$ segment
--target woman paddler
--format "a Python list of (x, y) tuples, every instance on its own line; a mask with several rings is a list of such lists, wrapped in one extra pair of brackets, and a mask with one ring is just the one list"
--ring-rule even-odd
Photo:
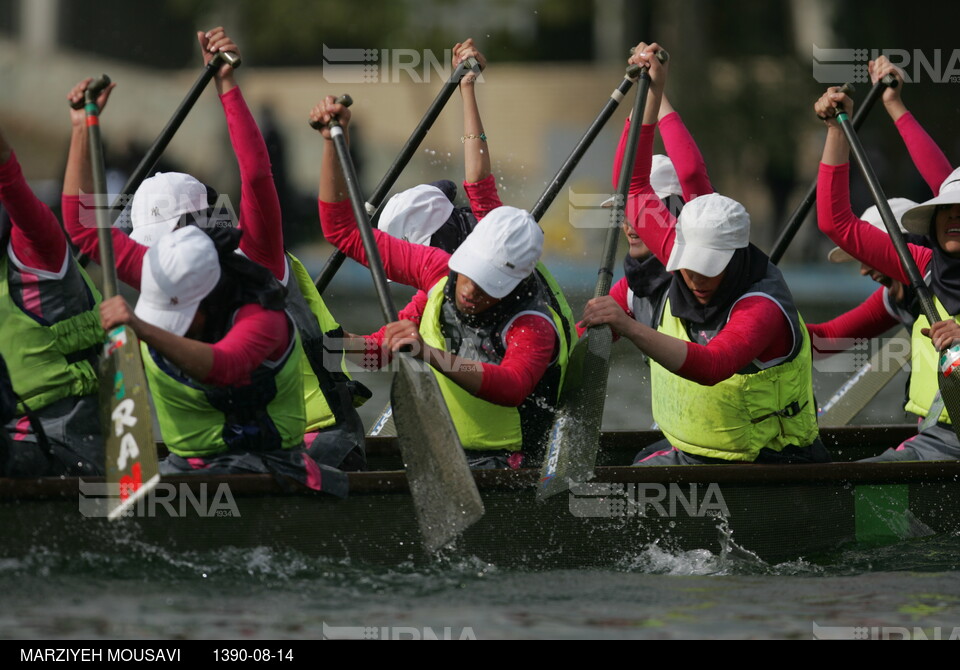
[[(714, 192), (703, 157), (694, 139), (679, 115), (664, 94), (658, 112), (657, 124), (667, 155), (653, 155), (649, 181), (650, 185), (657, 196), (675, 217), (686, 203), (700, 196)], [(611, 287), (610, 294), (626, 313), (642, 323), (655, 327), (672, 277), (663, 264), (645, 245), (626, 217), (621, 226), (629, 246), (628, 253), (624, 260), (624, 277)], [(632, 112), (625, 122), (614, 158), (612, 182), (615, 189), (618, 183), (632, 118)], [(646, 46), (642, 41), (633, 51), (628, 63), (640, 65), (640, 57)], [(635, 186), (639, 187), (640, 175), (634, 174)]]
[(584, 313), (584, 326), (606, 323), (650, 357), (653, 415), (667, 438), (638, 454), (637, 465), (663, 465), (741, 462), (782, 463), (829, 461), (829, 456), (819, 439), (813, 394), (809, 337), (782, 276), (765, 255), (749, 243), (750, 218), (741, 204), (718, 194), (705, 195), (688, 202), (676, 220), (649, 185), (653, 138), (668, 69), (654, 57), (660, 46), (640, 44), (639, 61), (649, 67), (651, 82), (626, 216), (639, 236), (673, 275), (656, 330), (633, 319), (610, 296), (589, 301)]
[[(921, 274), (932, 290), (938, 310), (949, 317), (931, 326), (922, 313), (914, 322), (912, 332), (911, 373), (906, 411), (930, 421), (923, 422), (917, 435), (870, 461), (933, 460), (957, 460), (960, 456), (960, 443), (952, 428), (952, 419), (941, 406), (929, 417), (938, 397), (937, 352), (960, 339), (960, 324), (956, 321), (960, 311), (960, 168), (950, 173), (939, 187), (936, 197), (906, 211), (901, 222), (908, 232), (922, 237), (907, 246)], [(849, 146), (835, 118), (835, 110), (841, 106), (848, 114), (852, 113), (853, 101), (833, 86), (815, 104), (815, 110), (828, 128), (820, 169), (818, 187), (818, 221), (821, 230), (843, 250), (864, 264), (904, 284), (911, 283), (888, 236), (852, 213), (849, 194)]]
[[(342, 368), (343, 331), (325, 305), (300, 261), (285, 252), (282, 228), (282, 214), (265, 141), (243, 97), (232, 67), (223, 65), (214, 77), (239, 169), (241, 185), (239, 216), (236, 220), (216, 190), (186, 173), (160, 173), (143, 181), (133, 197), (129, 211), (133, 228), (129, 236), (115, 227), (112, 233), (120, 281), (139, 289), (143, 259), (148, 249), (174, 230), (190, 224), (207, 230), (235, 226), (244, 231), (238, 247), (242, 255), (267, 269), (288, 290), (286, 307), (300, 334), (302, 348), (296, 354), (302, 358), (303, 391), (307, 412), (306, 441), (313, 455), (326, 465), (352, 470), (365, 468), (363, 427), (355, 409), (355, 395), (369, 397), (369, 392), (348, 379)], [(93, 210), (82, 206), (80, 194), (93, 192), (84, 112), (75, 110), (71, 114), (73, 130), (63, 195), (64, 224), (75, 244), (89, 257), (99, 260), (96, 226), (91, 224)], [(219, 52), (239, 53), (238, 47), (220, 26), (197, 36), (205, 65)], [(73, 102), (82, 101), (89, 80), (77, 84), (67, 97)], [(102, 95), (101, 108), (105, 105), (113, 86)]]
[[(520, 467), (525, 458), (536, 461), (551, 422), (567, 353), (561, 343), (559, 319), (548, 306), (544, 288), (534, 275), (543, 246), (543, 233), (527, 211), (501, 206), (488, 213), (452, 255), (442, 250), (397, 239), (376, 229), (374, 233), (388, 279), (428, 292), (418, 320), (410, 319), (387, 324), (383, 334), (383, 346), (391, 353), (407, 347), (433, 368), (471, 465), (486, 468)], [(354, 218), (346, 186), (326, 125), (335, 115), (349, 138), (350, 110), (328, 97), (313, 109), (310, 120), (323, 124), (324, 149), (319, 189), (319, 213), (325, 237), (352, 258), (364, 264), (368, 261)]]
[[(419, 185), (396, 194), (387, 201), (380, 215), (378, 227), (394, 237), (414, 243), (432, 246), (453, 254), (482, 219), (493, 210), (503, 205), (498, 191), (496, 177), (493, 173), (490, 148), (481, 118), (477, 96), (477, 75), (469, 71), (461, 80), (459, 87), (463, 103), (464, 133), (460, 138), (464, 148), (465, 177), (463, 186), (470, 207), (456, 207), (457, 186), (451, 181), (445, 180)], [(561, 288), (544, 264), (537, 263), (536, 274), (546, 288), (549, 306), (561, 319), (564, 326), (561, 331), (565, 338), (565, 346), (569, 349), (576, 338), (573, 313)], [(487, 61), (471, 38), (452, 47), (452, 67), (471, 58), (476, 59), (485, 74)], [(417, 319), (427, 301), (427, 293), (419, 290), (400, 314), (400, 319)], [(377, 344), (382, 331), (367, 339), (372, 344)], [(378, 360), (376, 347), (368, 350), (374, 361)]]
[(0, 132), (0, 320), (0, 353), (9, 367), (12, 389), (19, 397), (6, 428), (12, 444), (0, 454), (0, 475), (10, 477), (102, 475), (104, 466), (104, 446), (100, 429), (97, 369), (97, 360), (104, 339), (96, 309), (100, 296), (82, 269), (74, 261), (62, 230), (52, 211), (33, 194), (26, 181), (15, 153)]
[(137, 309), (132, 311), (121, 295), (101, 303), (102, 326), (106, 331), (122, 324), (132, 328), (145, 347), (144, 366), (165, 443), (171, 454), (161, 462), (161, 474), (197, 472), (216, 473), (273, 472), (291, 477), (312, 488), (344, 494), (345, 476), (316, 462), (302, 447), (306, 419), (300, 364), (301, 349), (295, 327), (284, 310), (285, 290), (267, 269), (235, 253), (242, 232), (229, 227), (207, 232), (195, 226), (186, 226), (165, 235), (145, 253)]

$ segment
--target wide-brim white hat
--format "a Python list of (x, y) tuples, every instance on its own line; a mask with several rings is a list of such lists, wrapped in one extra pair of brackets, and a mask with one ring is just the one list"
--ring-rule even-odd
[(923, 235), (929, 234), (932, 220), (937, 206), (942, 205), (951, 205), (960, 203), (960, 168), (956, 168), (942, 184), (936, 197), (917, 206), (905, 213), (902, 220), (902, 224), (908, 232)]

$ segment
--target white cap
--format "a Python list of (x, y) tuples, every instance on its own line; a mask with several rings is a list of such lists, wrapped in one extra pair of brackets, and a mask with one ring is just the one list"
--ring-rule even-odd
[(380, 229), (394, 237), (408, 241), (415, 244), (428, 245), (431, 237), (447, 220), (453, 211), (454, 205), (438, 187), (427, 184), (422, 184), (394, 195), (383, 208), (378, 225)]
[(153, 246), (163, 237), (174, 230), (183, 214), (190, 212), (203, 212), (213, 204), (208, 202), (207, 187), (192, 176), (182, 173), (158, 173), (153, 177), (144, 180), (134, 195), (131, 206), (131, 218), (133, 229), (130, 236), (137, 242), (146, 246)]
[(448, 264), (450, 269), (469, 278), (492, 298), (501, 299), (507, 296), (526, 278), (532, 274), (542, 253), (544, 234), (528, 211), (506, 206), (502, 206), (493, 210), (483, 218), (451, 257)]
[[(904, 198), (892, 198), (887, 201), (899, 225), (901, 232), (906, 232), (902, 222), (904, 214), (912, 208), (917, 206), (917, 202)], [(887, 232), (878, 208), (874, 205), (865, 210), (859, 218), (885, 233)], [(828, 261), (835, 263), (841, 263), (856, 260), (855, 258), (839, 247), (836, 247), (828, 253)]]
[(682, 196), (683, 192), (678, 175), (671, 159), (664, 155), (657, 154), (652, 156), (652, 163), (650, 177), (650, 184), (659, 199), (663, 199), (670, 196)]
[(902, 218), (902, 224), (908, 232), (923, 235), (929, 234), (931, 222), (935, 210), (938, 205), (950, 205), (960, 203), (960, 168), (956, 168), (941, 185), (938, 196), (908, 211)]
[(668, 271), (687, 269), (708, 277), (718, 276), (726, 267), (736, 250), (749, 246), (750, 216), (739, 202), (718, 194), (708, 194), (694, 199), (685, 205), (677, 221), (675, 243), (666, 267)]
[(141, 280), (141, 293), (135, 309), (136, 316), (146, 322), (180, 336), (188, 331), (201, 301), (216, 287), (221, 275), (219, 259), (213, 240), (197, 226), (186, 226), (162, 237), (144, 256)]

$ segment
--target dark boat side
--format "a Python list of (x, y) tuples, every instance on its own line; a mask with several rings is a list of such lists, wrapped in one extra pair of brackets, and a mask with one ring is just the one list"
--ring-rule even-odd
[[(716, 553), (739, 547), (767, 561), (779, 561), (825, 553), (850, 542), (877, 544), (932, 534), (960, 531), (960, 523), (952, 512), (960, 505), (960, 463), (841, 463), (795, 466), (743, 465), (641, 468), (601, 465), (595, 480), (540, 504), (534, 499), (538, 470), (474, 472), (487, 513), (443, 554), (476, 557), (499, 565), (544, 568), (626, 565), (652, 541), (672, 550), (706, 549)], [(350, 474), (351, 495), (344, 501), (306, 490), (268, 475), (164, 478), (162, 486), (129, 517), (113, 523), (97, 516), (97, 496), (89, 491), (103, 480), (58, 479), (0, 480), (0, 520), (7, 535), (0, 556), (15, 557), (38, 551), (140, 551), (159, 546), (173, 552), (204, 551), (230, 546), (296, 550), (307, 555), (388, 564), (425, 559), (404, 472), (399, 469)], [(854, 458), (877, 453), (916, 429), (899, 426), (850, 428), (823, 432), (836, 453)], [(621, 457), (658, 438), (658, 433), (605, 433), (600, 462), (629, 462)], [(392, 438), (370, 440), (371, 461), (399, 466)]]

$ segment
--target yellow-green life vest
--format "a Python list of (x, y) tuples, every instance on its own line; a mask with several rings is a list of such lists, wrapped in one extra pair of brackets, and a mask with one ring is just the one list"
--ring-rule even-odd
[(217, 387), (201, 384), (177, 371), (157, 352), (141, 342), (144, 367), (164, 442), (171, 452), (185, 458), (212, 456), (229, 451), (264, 451), (295, 448), (302, 445), (306, 419), (302, 381), (302, 349), (291, 323), (294, 335), (284, 356), (277, 362), (266, 361), (252, 374), (252, 384), (244, 387)]
[[(939, 355), (933, 346), (930, 338), (922, 334), (920, 330), (931, 327), (927, 318), (922, 312), (913, 325), (911, 340), (911, 370), (909, 384), (908, 400), (905, 406), (906, 411), (925, 418), (929, 411), (939, 387), (938, 373), (939, 367)], [(943, 423), (952, 423), (945, 408), (936, 421)], [(947, 314), (940, 300), (934, 295), (934, 303), (940, 315)], [(956, 321), (960, 324), (960, 316), (948, 316)]]
[(576, 326), (577, 321), (561, 287), (552, 274), (543, 263), (539, 262), (536, 267), (536, 272), (545, 285), (548, 303), (550, 307), (559, 319), (558, 327), (563, 340), (563, 344), (567, 351), (571, 350), (579, 338)]
[[(297, 258), (288, 253), (291, 280), (287, 284), (289, 291), (287, 302), (288, 311), (301, 337), (304, 360), (302, 366), (307, 422), (307, 432), (322, 430), (343, 422), (347, 413), (355, 413), (354, 407), (362, 404), (370, 395), (362, 385), (351, 381), (342, 347), (343, 331), (325, 304), (308, 272)], [(315, 366), (322, 366), (327, 380), (321, 384)], [(343, 393), (337, 386), (349, 383), (349, 393)]]
[[(732, 461), (753, 462), (763, 447), (778, 451), (789, 445), (806, 447), (819, 437), (813, 393), (810, 337), (801, 319), (797, 313), (795, 319), (789, 319), (794, 337), (803, 339), (797, 355), (776, 365), (745, 374), (737, 374), (711, 387), (701, 385), (667, 370), (651, 359), (652, 415), (672, 446), (680, 450), (696, 455)], [(668, 299), (661, 317), (659, 332), (687, 342), (691, 341), (684, 323), (672, 314)]]
[[(97, 306), (100, 301), (100, 295), (82, 269), (76, 268), (83, 278), (94, 302), (94, 308), (49, 325), (43, 325), (21, 310), (10, 295), (9, 284), (10, 260), (4, 253), (0, 265), (0, 351), (7, 363), (15, 391), (30, 408), (36, 411), (65, 398), (96, 394), (99, 387), (96, 370), (87, 357), (74, 356), (89, 349), (101, 346), (105, 339)], [(19, 405), (17, 411), (23, 414), (23, 406)]]
[[(474, 360), (496, 364), (502, 360), (502, 354), (496, 350), (504, 348), (502, 337), (511, 322), (523, 312), (535, 312), (549, 318), (557, 333), (560, 346), (559, 354), (527, 401), (519, 407), (506, 407), (483, 400), (471, 394), (439, 372), (433, 370), (463, 446), (466, 450), (500, 450), (537, 452), (548, 432), (553, 416), (568, 355), (565, 338), (559, 335), (563, 328), (559, 315), (545, 303), (543, 296), (533, 296), (529, 304), (508, 317), (502, 324), (493, 324), (484, 340), (473, 347), (469, 356), (461, 350), (453, 352)], [(469, 333), (467, 327), (444, 317), (444, 290), (450, 278), (444, 278), (431, 289), (421, 322), (420, 332), (425, 344), (446, 351), (451, 350), (443, 332), (443, 319), (448, 328), (461, 328), (464, 341), (477, 337), (477, 333)], [(448, 309), (456, 310), (452, 305)]]

